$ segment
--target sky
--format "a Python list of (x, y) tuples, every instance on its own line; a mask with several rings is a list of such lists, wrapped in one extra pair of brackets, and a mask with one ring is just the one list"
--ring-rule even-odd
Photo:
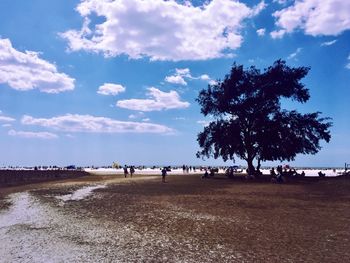
[[(317, 155), (301, 155), (288, 164), (296, 166), (320, 166), (343, 167), (345, 162), (350, 162), (349, 118), (350, 88), (350, 1), (338, 0), (239, 0), (194, 0), (190, 1), (138, 0), (0, 0), (0, 166), (15, 165), (110, 165), (115, 161), (121, 164), (164, 165), (231, 165), (232, 161), (225, 163), (219, 159), (198, 159), (195, 154), (199, 149), (196, 136), (211, 119), (203, 116), (196, 101), (199, 91), (225, 77), (234, 62), (248, 67), (253, 65), (262, 70), (278, 59), (286, 60), (288, 66), (308, 66), (312, 69), (302, 81), (310, 91), (311, 98), (306, 104), (298, 104), (288, 101), (283, 102), (284, 108), (297, 110), (303, 113), (321, 111), (323, 117), (332, 117), (331, 143), (322, 143), (322, 150)], [(243, 160), (235, 159), (236, 164), (245, 164)], [(280, 164), (268, 162), (264, 165)]]

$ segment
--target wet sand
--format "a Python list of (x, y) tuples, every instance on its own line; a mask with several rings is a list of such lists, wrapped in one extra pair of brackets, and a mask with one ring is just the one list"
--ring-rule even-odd
[(120, 176), (100, 176), (95, 175), (68, 180), (0, 189), (0, 262), (347, 262), (350, 257), (350, 178), (327, 178), (323, 180), (308, 178), (283, 184), (273, 184), (266, 181), (248, 181), (240, 179), (228, 180), (225, 176), (201, 180), (198, 175), (172, 175), (167, 177), (167, 183), (161, 183), (161, 176), (137, 176), (131, 179)]

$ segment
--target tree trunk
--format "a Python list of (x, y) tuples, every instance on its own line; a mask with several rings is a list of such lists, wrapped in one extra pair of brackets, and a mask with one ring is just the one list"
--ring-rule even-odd
[(248, 175), (254, 175), (255, 173), (255, 169), (253, 163), (253, 159), (251, 158), (249, 158), (245, 161), (247, 161), (248, 167)]
[(256, 172), (256, 176), (258, 176), (258, 178), (261, 174), (260, 167), (261, 169), (261, 159), (259, 158), (257, 159), (258, 161)]

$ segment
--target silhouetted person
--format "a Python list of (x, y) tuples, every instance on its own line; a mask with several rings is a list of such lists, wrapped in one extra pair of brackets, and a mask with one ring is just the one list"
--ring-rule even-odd
[(130, 173), (132, 179), (134, 172), (135, 174), (135, 170), (134, 166), (131, 166), (130, 169)]
[(273, 177), (276, 177), (276, 173), (273, 167), (270, 171), (270, 175)]
[(202, 179), (207, 178), (208, 178), (209, 175), (207, 170), (204, 171), (206, 172), (202, 175)]
[(123, 169), (125, 178), (127, 177), (128, 173), (128, 169), (126, 165), (125, 165)]
[(283, 171), (283, 169), (281, 165), (277, 166), (277, 173), (281, 175), (282, 175)]
[(162, 182), (165, 183), (165, 181), (166, 183), (165, 178), (167, 174), (167, 170), (164, 166), (162, 170), (161, 169), (162, 178)]
[(318, 173), (319, 177), (323, 178), (324, 176), (325, 178), (325, 173), (322, 173), (320, 170)]

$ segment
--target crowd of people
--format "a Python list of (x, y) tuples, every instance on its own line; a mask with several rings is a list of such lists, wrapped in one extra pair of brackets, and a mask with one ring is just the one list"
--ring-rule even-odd
[[(298, 173), (296, 170), (286, 166), (278, 165), (277, 167), (270, 170), (271, 182), (282, 183), (286, 182), (287, 178), (300, 178), (305, 177), (305, 172)], [(183, 165), (182, 168), (184, 174), (191, 173), (196, 173), (197, 169), (201, 172), (203, 171), (200, 178), (204, 179), (212, 177), (219, 173), (219, 167), (203, 167), (199, 166), (199, 167)], [(242, 172), (242, 169), (237, 169), (238, 166), (232, 166), (222, 169), (225, 171), (225, 175), (229, 178), (234, 178), (237, 174)], [(125, 179), (130, 174), (131, 179), (135, 173), (135, 166), (129, 166), (125, 165), (123, 168)], [(160, 169), (162, 178), (162, 182), (166, 182), (166, 178), (167, 174), (173, 168), (170, 166), (165, 166)], [(254, 178), (257, 177), (258, 178), (264, 174), (259, 170), (255, 170), (254, 174), (250, 175), (249, 171), (247, 171), (246, 179)], [(318, 174), (321, 178), (327, 175), (321, 171)]]

